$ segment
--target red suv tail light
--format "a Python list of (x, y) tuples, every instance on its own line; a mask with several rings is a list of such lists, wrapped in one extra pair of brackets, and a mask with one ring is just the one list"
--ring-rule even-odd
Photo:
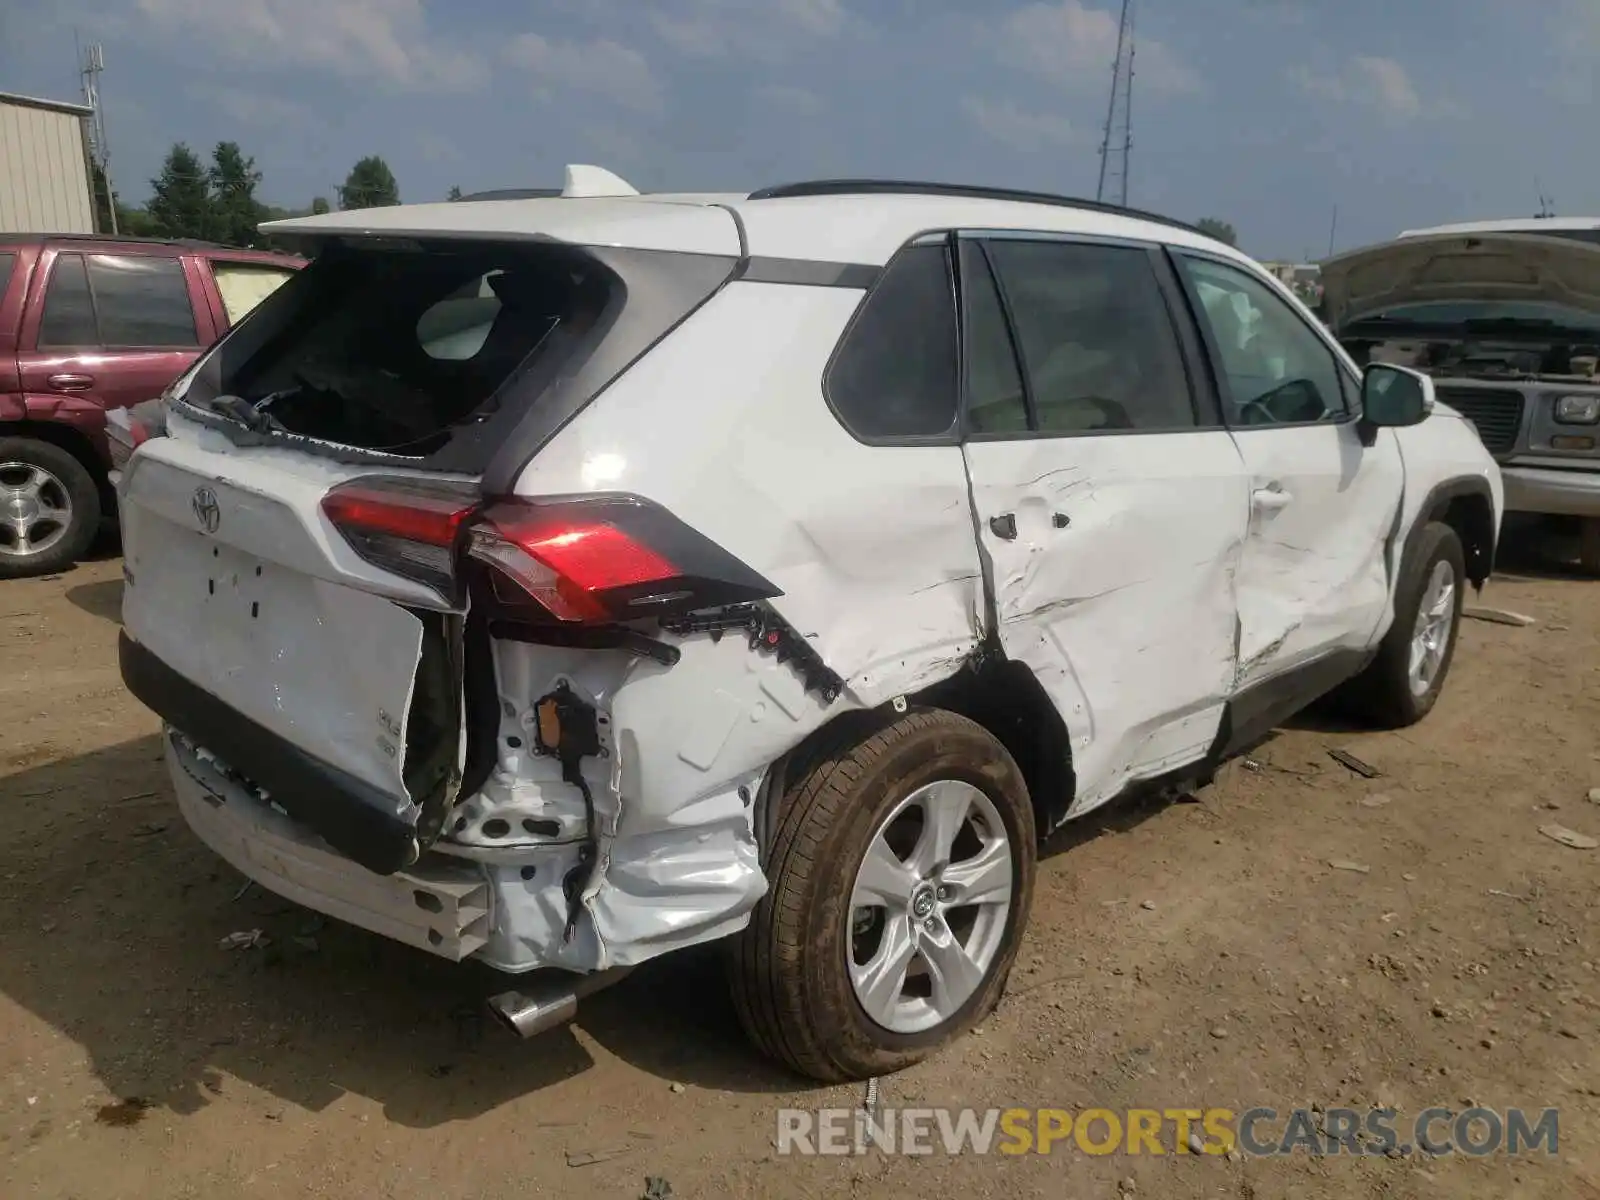
[(323, 499), (323, 512), (355, 551), (369, 562), (454, 595), (463, 574), (480, 580), (495, 604), (536, 620), (591, 625), (678, 616), (703, 609), (776, 597), (782, 591), (744, 563), (658, 505), (635, 496), (619, 494), (497, 500), (481, 506), (465, 493), (447, 493), (410, 481), (360, 480), (336, 488)]

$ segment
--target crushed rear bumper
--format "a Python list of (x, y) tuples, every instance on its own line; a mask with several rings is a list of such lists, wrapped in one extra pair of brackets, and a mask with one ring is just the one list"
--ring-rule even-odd
[(469, 957), (487, 945), (492, 914), (493, 894), (482, 873), (471, 864), (430, 860), (404, 871), (378, 876), (340, 855), (221, 770), (181, 734), (168, 729), (164, 750), (182, 816), (204, 844), (243, 874), (280, 896), (333, 918), (454, 961)]

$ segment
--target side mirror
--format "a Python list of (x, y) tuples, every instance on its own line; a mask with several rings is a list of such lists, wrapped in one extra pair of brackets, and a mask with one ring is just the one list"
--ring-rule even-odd
[(1433, 379), (1423, 372), (1390, 364), (1372, 364), (1366, 368), (1362, 384), (1363, 422), (1370, 427), (1403, 427), (1419, 424), (1432, 413), (1436, 399)]

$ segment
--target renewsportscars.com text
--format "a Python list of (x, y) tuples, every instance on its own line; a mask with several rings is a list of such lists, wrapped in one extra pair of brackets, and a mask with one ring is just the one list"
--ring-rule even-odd
[(777, 1151), (783, 1155), (936, 1154), (1016, 1155), (1070, 1153), (1093, 1155), (1240, 1154), (1255, 1157), (1278, 1157), (1299, 1153), (1321, 1156), (1493, 1155), (1498, 1154), (1559, 1153), (1559, 1110), (1427, 1108), (1407, 1119), (1393, 1108), (1354, 1109), (1313, 1107), (1281, 1111), (1267, 1106), (1239, 1111), (1219, 1108), (1103, 1109), (1012, 1108), (1008, 1109), (887, 1108), (871, 1113), (858, 1109), (780, 1109), (777, 1114)]

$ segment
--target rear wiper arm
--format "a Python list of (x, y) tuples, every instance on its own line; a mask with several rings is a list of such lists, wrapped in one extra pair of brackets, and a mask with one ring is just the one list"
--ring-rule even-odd
[(230, 394), (222, 394), (213, 398), (210, 405), (213, 410), (230, 417), (254, 432), (286, 432), (281, 423), (241, 396)]

